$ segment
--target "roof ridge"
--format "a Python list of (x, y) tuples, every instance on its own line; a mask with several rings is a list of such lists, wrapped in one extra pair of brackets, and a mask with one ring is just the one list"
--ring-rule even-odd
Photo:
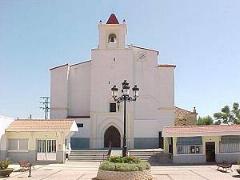
[(88, 63), (92, 61), (93, 60), (87, 60), (87, 61), (76, 63), (69, 66), (75, 66), (81, 64)]
[(176, 65), (172, 64), (158, 64), (158, 67), (174, 67), (175, 69)]
[(49, 70), (53, 70), (61, 67), (68, 66), (68, 63), (65, 64), (57, 66), (54, 67), (49, 69)]
[(186, 109), (175, 106), (175, 109), (178, 109), (189, 112), (190, 113), (195, 113), (191, 111)]
[(159, 51), (154, 49), (147, 48), (135, 45), (131, 44), (127, 46), (129, 47), (133, 47), (145, 50), (148, 50), (157, 52), (158, 55), (159, 53)]

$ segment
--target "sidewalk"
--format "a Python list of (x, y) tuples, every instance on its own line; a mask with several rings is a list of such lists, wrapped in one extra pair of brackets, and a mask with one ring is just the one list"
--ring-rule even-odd
[[(9, 178), (2, 178), (5, 179), (13, 179), (17, 180), (21, 179), (42, 180), (90, 180), (95, 177), (96, 177), (99, 164), (99, 162), (69, 162), (69, 161), (64, 164), (58, 164), (38, 165), (34, 166), (32, 172), (32, 177), (28, 179), (28, 172), (13, 172)], [(152, 173), (155, 180), (214, 180), (216, 179), (221, 180), (225, 180), (236, 179), (237, 173), (235, 170), (238, 166), (234, 165), (232, 169), (235, 171), (232, 172), (224, 173), (217, 171), (215, 165), (203, 165), (201, 166), (152, 166)], [(17, 169), (20, 167), (17, 165), (11, 165), (10, 167), (15, 168), (13, 169)]]

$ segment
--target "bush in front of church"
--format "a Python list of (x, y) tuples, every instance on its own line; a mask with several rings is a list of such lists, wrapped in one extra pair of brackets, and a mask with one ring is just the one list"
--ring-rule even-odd
[(114, 156), (109, 158), (100, 165), (99, 169), (107, 171), (119, 171), (124, 172), (135, 171), (139, 171), (150, 170), (150, 166), (151, 167), (149, 163), (145, 161), (141, 161), (139, 158), (128, 156), (129, 157), (125, 157)]

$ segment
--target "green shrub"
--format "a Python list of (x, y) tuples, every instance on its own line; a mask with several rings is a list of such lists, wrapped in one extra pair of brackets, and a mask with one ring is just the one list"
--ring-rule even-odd
[(112, 156), (108, 158), (109, 163), (110, 162), (117, 163), (131, 163), (129, 164), (136, 163), (134, 164), (139, 163), (141, 162), (139, 158), (131, 156), (125, 157), (116, 156)]
[(99, 168), (99, 169), (103, 170), (112, 171), (119, 171), (123, 172), (134, 171), (138, 171), (149, 170), (151, 166), (150, 165), (148, 162), (142, 161), (138, 158), (134, 157), (120, 157), (115, 156), (108, 158), (106, 161), (102, 162)]
[(0, 163), (0, 169), (7, 169), (10, 163), (10, 161), (8, 160), (1, 160)]

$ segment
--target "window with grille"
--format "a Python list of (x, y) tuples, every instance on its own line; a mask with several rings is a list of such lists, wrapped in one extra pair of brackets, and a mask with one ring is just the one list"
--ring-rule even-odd
[(37, 152), (40, 153), (55, 153), (56, 151), (56, 140), (37, 140)]
[(200, 136), (196, 137), (178, 137), (177, 140), (177, 153), (180, 154), (202, 154), (203, 152), (202, 141), (202, 137), (198, 137)]
[(221, 137), (221, 141), (219, 143), (219, 152), (222, 153), (231, 153), (240, 152), (240, 136), (234, 135), (229, 135), (227, 136), (223, 136)]

